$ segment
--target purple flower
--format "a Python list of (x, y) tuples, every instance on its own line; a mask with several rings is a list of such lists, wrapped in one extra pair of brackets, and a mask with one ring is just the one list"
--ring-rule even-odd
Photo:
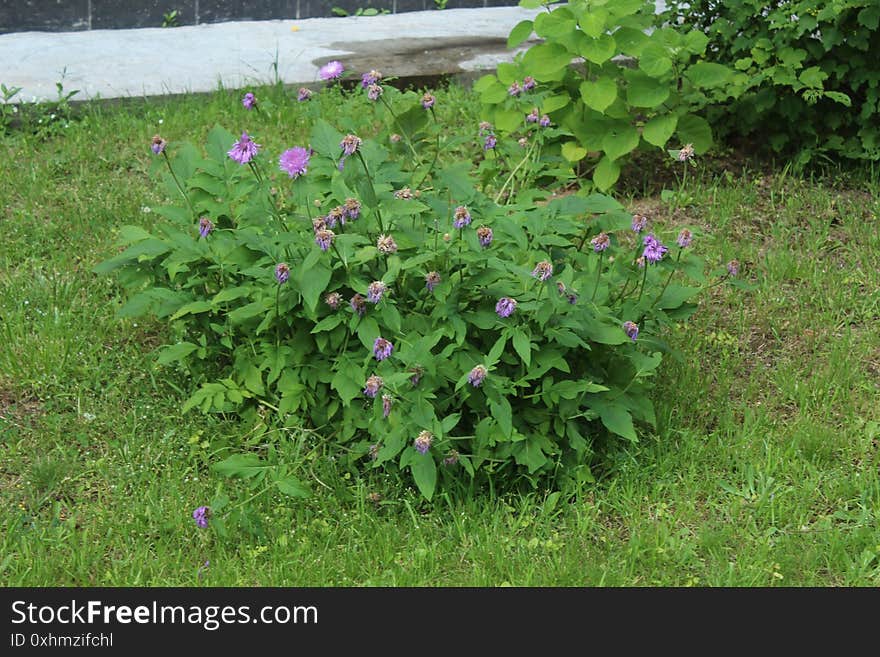
[(639, 331), (638, 325), (631, 321), (626, 321), (623, 325), (623, 329), (628, 337), (633, 341), (636, 341)]
[(431, 93), (426, 93), (422, 96), (421, 103), (422, 107), (426, 110), (431, 109), (434, 105), (436, 101), (435, 97)]
[(539, 119), (539, 109), (535, 106), (530, 113), (526, 117), (526, 121), (529, 123), (538, 123)]
[(325, 303), (333, 310), (337, 310), (341, 304), (342, 298), (341, 294), (337, 292), (329, 293), (325, 298)]
[(380, 377), (375, 375), (371, 375), (366, 382), (364, 393), (367, 397), (375, 398), (378, 392), (383, 386), (383, 379)]
[(485, 134), (493, 132), (493, 128), (492, 124), (486, 121), (481, 121), (478, 125), (480, 137)]
[(294, 179), (302, 175), (306, 174), (311, 154), (309, 149), (297, 146), (286, 150), (282, 153), (279, 159), (279, 166), (280, 170), (287, 172), (290, 178)]
[[(378, 443), (370, 445), (368, 453), (371, 460), (377, 460), (379, 451), (381, 448), (381, 443)], [(374, 493), (373, 495), (379, 495)]]
[(472, 369), (468, 375), (468, 382), (474, 387), (480, 387), (488, 373), (486, 368), (482, 365), (477, 365)]
[(319, 246), (322, 251), (326, 252), (333, 243), (335, 236), (334, 232), (328, 229), (317, 230), (315, 234), (315, 243)]
[(414, 448), (421, 454), (426, 454), (430, 448), (433, 442), (433, 434), (428, 431), (421, 431), (414, 441)]
[(518, 302), (514, 299), (509, 297), (502, 297), (497, 303), (495, 309), (500, 318), (508, 318), (515, 310)]
[(374, 304), (379, 303), (387, 289), (387, 285), (381, 281), (375, 281), (370, 283), (368, 287), (367, 301)]
[(426, 287), (429, 292), (433, 292), (435, 288), (441, 281), (441, 277), (439, 273), (435, 271), (432, 271), (427, 274), (425, 278), (426, 282)]
[(691, 244), (692, 240), (692, 234), (690, 230), (686, 229), (682, 229), (677, 238), (677, 243), (680, 248), (687, 248)]
[(653, 234), (647, 234), (644, 239), (645, 248), (643, 254), (647, 261), (647, 262), (654, 263), (658, 262), (668, 250)]
[(375, 70), (371, 70), (370, 72), (362, 74), (362, 80), (361, 84), (363, 88), (367, 88), (378, 83), (382, 77), (381, 73)]
[(740, 263), (735, 259), (727, 262), (727, 270), (729, 275), (733, 277), (738, 276)]
[(508, 87), (508, 94), (513, 97), (517, 97), (522, 93), (523, 89), (517, 81), (515, 81)]
[(548, 115), (544, 114), (539, 121), (539, 125), (542, 127), (548, 127), (551, 125), (551, 121)]
[(390, 415), (390, 412), (394, 401), (392, 396), (386, 394), (382, 396), (383, 417), (386, 418)]
[(641, 256), (635, 260), (638, 267), (639, 269), (644, 268), (646, 264), (646, 260), (644, 256)]
[(610, 239), (608, 235), (604, 232), (599, 232), (601, 233), (592, 239), (591, 238), (591, 243), (596, 253), (600, 253), (606, 250), (610, 244)]
[(486, 226), (480, 226), (476, 231), (477, 236), (480, 244), (484, 249), (490, 246), (493, 240), (493, 233), (492, 229)]
[(546, 260), (538, 263), (532, 272), (531, 275), (543, 282), (552, 276), (553, 270), (553, 264)]
[(422, 376), (424, 372), (422, 368), (418, 366), (415, 366), (408, 369), (407, 371), (411, 374), (410, 378), (410, 382), (413, 387), (418, 385)]
[(316, 233), (320, 230), (324, 230), (328, 227), (325, 217), (317, 217), (312, 220), (314, 233)]
[(414, 195), (409, 187), (404, 187), (401, 189), (395, 191), (393, 195), (395, 199), (404, 200), (412, 200), (414, 197)]
[(526, 76), (523, 80), (522, 87), (523, 91), (530, 91), (536, 87), (536, 83), (535, 79), (531, 76)]
[(240, 140), (235, 142), (232, 147), (228, 152), (228, 156), (235, 161), (242, 165), (246, 164), (252, 160), (259, 152), (260, 145), (252, 141), (247, 133), (243, 132)]
[(366, 300), (363, 296), (357, 293), (350, 299), (350, 306), (355, 313), (360, 316), (363, 316), (366, 310)]
[(398, 250), (398, 246), (392, 236), (382, 234), (377, 240), (377, 248), (380, 253), (386, 254), (390, 254), (394, 253)]
[(246, 93), (242, 99), (242, 104), (246, 110), (250, 110), (255, 108), (257, 103), (256, 98), (254, 94), (250, 92)]
[(643, 215), (639, 214), (634, 214), (632, 218), (631, 228), (634, 232), (639, 233), (645, 229), (648, 221), (647, 217)]
[(344, 205), (344, 215), (350, 220), (355, 220), (359, 218), (361, 207), (361, 203), (357, 199), (351, 198), (347, 198)]
[(338, 223), (345, 224), (345, 210), (343, 206), (337, 206), (329, 211), (324, 220), (329, 228), (335, 228)]
[(157, 155), (163, 153), (166, 147), (167, 143), (162, 137), (158, 135), (154, 135), (151, 141), (151, 149), (153, 153)]
[(305, 87), (301, 87), (298, 91), (297, 98), (298, 102), (302, 102), (310, 100), (313, 94), (311, 90)]
[(471, 223), (471, 216), (465, 206), (458, 206), (454, 212), (454, 216), (453, 227), (460, 230)]
[(497, 139), (492, 133), (486, 136), (483, 147), (485, 151), (495, 148), (497, 143)]
[(396, 143), (400, 142), (402, 136), (396, 133), (392, 133), (389, 137), (389, 140), (393, 143), (397, 144)]
[(286, 283), (289, 278), (290, 272), (289, 267), (287, 263), (282, 262), (277, 264), (275, 268), (275, 277), (278, 283), (282, 284)]
[(374, 343), (373, 352), (377, 361), (381, 361), (388, 358), (393, 351), (393, 344), (389, 341), (381, 337), (377, 337)]
[(453, 466), (457, 464), (459, 460), (459, 451), (452, 449), (448, 454), (443, 460), (443, 466)]
[(678, 155), (678, 160), (682, 162), (686, 162), (694, 157), (695, 152), (692, 144), (686, 144), (679, 150)]
[(211, 515), (209, 507), (205, 506), (200, 506), (193, 511), (192, 516), (198, 527), (204, 529), (208, 527), (208, 521)]
[(377, 84), (372, 84), (367, 87), (367, 95), (368, 99), (375, 102), (379, 99), (383, 92), (383, 88)]
[(319, 77), (323, 80), (329, 80), (338, 79), (344, 71), (344, 65), (339, 61), (334, 60), (327, 63), (319, 69)]
[(199, 233), (202, 238), (206, 238), (214, 229), (214, 225), (208, 217), (201, 217), (199, 221)]
[(567, 300), (570, 305), (574, 305), (576, 304), (578, 299), (577, 295), (573, 293), (569, 293), (567, 296)]
[(347, 134), (340, 143), (340, 148), (342, 149), (344, 156), (349, 156), (355, 153), (360, 145), (362, 140), (353, 134)]

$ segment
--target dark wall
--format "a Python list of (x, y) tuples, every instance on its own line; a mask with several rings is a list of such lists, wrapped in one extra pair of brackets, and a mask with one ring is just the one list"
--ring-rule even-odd
[[(360, 9), (386, 9), (393, 13), (437, 9), (438, 0), (0, 0), (0, 33), (31, 31), (77, 31), (81, 30), (153, 27), (162, 27), (166, 15), (177, 10), (176, 25), (189, 25), (227, 21), (289, 19), (335, 16), (332, 9), (338, 7), (353, 15)], [(446, 0), (446, 8), (501, 6), (514, 6), (518, 0)]]

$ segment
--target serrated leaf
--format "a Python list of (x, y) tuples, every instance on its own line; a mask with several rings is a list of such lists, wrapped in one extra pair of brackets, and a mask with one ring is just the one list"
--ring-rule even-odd
[(584, 103), (589, 107), (599, 112), (603, 112), (616, 100), (618, 90), (616, 81), (612, 78), (608, 77), (601, 77), (594, 81), (586, 81), (581, 84), (579, 90)]
[(521, 330), (517, 329), (513, 334), (512, 339), (513, 347), (522, 360), (526, 367), (529, 367), (531, 360), (531, 343), (527, 334)]
[(659, 81), (640, 71), (627, 70), (624, 75), (627, 81), (627, 102), (634, 107), (651, 108), (657, 107), (666, 101), (670, 94), (670, 84)]
[(633, 442), (638, 442), (638, 437), (634, 428), (630, 412), (622, 405), (618, 403), (604, 401), (601, 403), (594, 403), (593, 407), (598, 413), (603, 424), (608, 430)]
[(185, 359), (190, 354), (199, 348), (198, 345), (188, 342), (181, 342), (176, 344), (164, 347), (159, 353), (156, 361), (160, 364), (165, 365)]
[(728, 83), (732, 74), (731, 69), (726, 66), (712, 62), (697, 62), (688, 68), (685, 75), (695, 86), (708, 89), (721, 87)]
[(581, 46), (579, 54), (588, 60), (596, 64), (602, 64), (612, 58), (617, 52), (617, 46), (614, 38), (610, 35), (606, 34), (602, 34), (599, 38), (587, 38)]
[(602, 146), (606, 157), (615, 160), (631, 152), (638, 146), (640, 139), (638, 132), (633, 126), (626, 124), (616, 124), (613, 129), (606, 134), (602, 141)]
[(284, 494), (292, 497), (301, 498), (308, 498), (310, 494), (309, 488), (293, 475), (289, 475), (281, 479), (277, 479), (275, 482), (276, 487)]
[(658, 43), (650, 43), (644, 47), (639, 58), (639, 69), (648, 75), (653, 78), (659, 78), (672, 70), (672, 61), (668, 54), (667, 49)]
[(620, 174), (620, 166), (613, 160), (606, 156), (601, 159), (593, 172), (593, 181), (600, 190), (605, 191), (611, 189), (618, 179)]
[(422, 454), (415, 452), (410, 461), (410, 469), (414, 480), (419, 490), (426, 499), (430, 501), (432, 499), (436, 485), (437, 474), (435, 461), (430, 453)]
[(250, 478), (259, 474), (271, 467), (254, 454), (235, 454), (213, 465), (212, 470), (224, 476)]
[(673, 114), (668, 114), (657, 116), (648, 121), (643, 128), (642, 137), (650, 144), (663, 148), (671, 137), (675, 130), (678, 122), (678, 117)]

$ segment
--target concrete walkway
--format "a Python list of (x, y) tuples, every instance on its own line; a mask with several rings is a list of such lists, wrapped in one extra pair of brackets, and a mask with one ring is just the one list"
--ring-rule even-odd
[(275, 62), (279, 78), (286, 84), (306, 84), (316, 82), (319, 65), (336, 58), (357, 75), (377, 67), (384, 75), (423, 77), (493, 68), (501, 61), (510, 61), (514, 53), (506, 48), (506, 36), (519, 21), (536, 16), (537, 11), (511, 7), (401, 13), (381, 16), (208, 24), (175, 28), (155, 28), (57, 33), (29, 32), (0, 35), (0, 82), (24, 89), (12, 102), (55, 99), (55, 83), (63, 79), (64, 91), (80, 90), (75, 99), (135, 97), (215, 90), (221, 82), (227, 89), (275, 81)]

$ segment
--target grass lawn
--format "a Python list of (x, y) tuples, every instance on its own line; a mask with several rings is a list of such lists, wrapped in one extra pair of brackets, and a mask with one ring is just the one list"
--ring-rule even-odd
[[(375, 477), (361, 477), (337, 470), (330, 445), (292, 429), (272, 431), (179, 410), (190, 382), (178, 372), (155, 367), (150, 354), (167, 332), (159, 323), (114, 319), (122, 298), (114, 280), (93, 275), (91, 268), (114, 253), (115, 235), (122, 224), (150, 225), (162, 219), (146, 210), (162, 201), (148, 145), (153, 133), (201, 144), (213, 124), (254, 132), (273, 148), (304, 142), (309, 112), (342, 122), (332, 97), (317, 95), (313, 105), (245, 115), (236, 92), (81, 108), (82, 118), (46, 141), (15, 134), (1, 142), (0, 209), (3, 239), (0, 248), (0, 540), (0, 583), (7, 586), (452, 585), (698, 585), (775, 586), (880, 585), (880, 273), (876, 264), (880, 248), (880, 182), (868, 172), (811, 181), (781, 173), (702, 174), (693, 184), (694, 204), (673, 213), (652, 194), (620, 199), (666, 228), (680, 223), (701, 228), (694, 247), (723, 261), (737, 257), (754, 290), (745, 294), (722, 285), (705, 294), (695, 318), (671, 338), (684, 356), (663, 370), (656, 397), (659, 427), (636, 445), (620, 446), (595, 472), (598, 480), (569, 500), (544, 492), (422, 502), (415, 492)], [(209, 471), (209, 465), (244, 444), (270, 440), (283, 459), (298, 463), (315, 490), (310, 500), (257, 496), (263, 524), (252, 533), (234, 532), (224, 540), (195, 526), (190, 511), (211, 499), (220, 485), (235, 503), (244, 503), (252, 492)], [(471, 131), (478, 111), (474, 97), (455, 87), (436, 93), (443, 119)]]

